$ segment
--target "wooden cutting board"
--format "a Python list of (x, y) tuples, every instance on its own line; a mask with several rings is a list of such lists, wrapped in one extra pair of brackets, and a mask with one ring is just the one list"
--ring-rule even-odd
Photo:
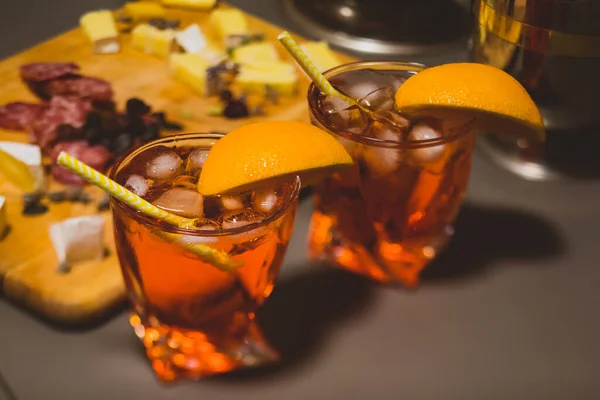
[[(39, 216), (23, 216), (21, 194), (11, 183), (0, 182), (0, 194), (7, 197), (7, 211), (11, 231), (0, 243), (0, 283), (6, 297), (52, 321), (61, 324), (78, 324), (93, 321), (125, 301), (125, 291), (114, 247), (110, 212), (101, 213), (106, 219), (105, 235), (108, 255), (104, 260), (77, 264), (68, 274), (57, 273), (58, 260), (48, 234), (49, 225), (67, 218), (97, 213), (95, 201), (87, 205), (76, 203), (49, 204), (49, 212)], [(116, 55), (97, 55), (92, 53), (92, 47), (80, 29), (75, 29), (0, 62), (0, 81), (2, 85), (0, 104), (16, 101), (38, 101), (19, 79), (19, 67), (25, 63), (45, 61), (72, 61), (80, 66), (82, 75), (103, 78), (112, 84), (118, 108), (122, 110), (126, 99), (137, 96), (152, 106), (154, 110), (166, 112), (169, 118), (182, 124), (185, 132), (228, 131), (247, 123), (271, 119), (284, 120), (308, 120), (308, 112), (305, 98), (309, 82), (301, 76), (297, 97), (282, 98), (278, 104), (267, 108), (264, 116), (233, 120), (208, 115), (205, 110), (210, 106), (219, 104), (216, 98), (202, 98), (170, 77), (166, 61), (142, 53), (128, 47), (129, 35), (121, 34), (122, 52)], [(182, 28), (193, 22), (205, 27), (209, 12), (170, 10), (167, 19), (180, 19)], [(254, 17), (247, 16), (252, 33), (263, 33), (266, 40), (276, 43), (276, 37), (282, 29)], [(27, 134), (0, 130), (0, 141), (27, 142)], [(102, 196), (101, 191), (89, 186), (86, 190), (96, 200)], [(291, 57), (278, 45), (282, 59), (291, 61)], [(51, 182), (51, 190), (62, 189), (60, 184)], [(339, 55), (342, 62), (352, 61), (349, 57)]]

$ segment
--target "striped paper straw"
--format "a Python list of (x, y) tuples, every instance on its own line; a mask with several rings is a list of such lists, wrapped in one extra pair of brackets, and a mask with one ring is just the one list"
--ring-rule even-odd
[(353, 104), (357, 102), (336, 90), (302, 50), (286, 30), (278, 35), (277, 39), (288, 51), (296, 61), (298, 64), (306, 73), (318, 88), (324, 93), (329, 96), (337, 96)]
[[(62, 166), (81, 177), (90, 183), (100, 188), (109, 194), (133, 208), (153, 218), (159, 219), (168, 223), (182, 228), (189, 229), (195, 227), (195, 220), (181, 217), (167, 212), (155, 206), (143, 199), (94, 169), (65, 152), (61, 151), (57, 159), (57, 163)], [(232, 259), (228, 254), (204, 245), (198, 244), (184, 244), (177, 241), (178, 235), (159, 232), (158, 235), (171, 242), (177, 243), (206, 262), (222, 270), (230, 271), (242, 265)]]
[(133, 208), (153, 218), (161, 220), (181, 228), (190, 228), (194, 227), (194, 220), (178, 216), (167, 212), (153, 205), (89, 166), (83, 163), (74, 157), (63, 151), (61, 151), (57, 159), (57, 163), (91, 183), (99, 187), (112, 196), (118, 199)]

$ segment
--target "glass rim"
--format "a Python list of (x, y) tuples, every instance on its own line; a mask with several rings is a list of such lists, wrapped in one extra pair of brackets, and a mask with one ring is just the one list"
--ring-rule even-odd
[[(475, 119), (471, 120), (464, 125), (466, 129), (463, 132), (438, 138), (413, 141), (404, 141), (386, 140), (363, 136), (363, 135), (344, 130), (339, 130), (329, 124), (324, 114), (315, 111), (320, 110), (316, 101), (318, 94), (322, 92), (312, 81), (308, 88), (307, 97), (310, 115), (315, 118), (320, 125), (332, 133), (350, 141), (362, 144), (376, 147), (406, 149), (417, 149), (435, 146), (452, 142), (464, 136), (470, 132), (469, 125), (473, 124)], [(389, 67), (389, 70), (419, 72), (430, 67), (420, 63), (412, 62), (381, 60), (375, 60), (373, 61), (356, 61), (340, 65), (323, 72), (323, 75), (327, 78), (333, 77), (344, 72), (370, 68), (381, 70), (387, 69), (381, 67)]]
[[(291, 183), (290, 193), (286, 195), (283, 203), (279, 206), (275, 212), (260, 220), (240, 227), (214, 230), (207, 230), (182, 228), (148, 216), (140, 212), (123, 202), (110, 196), (110, 202), (113, 214), (116, 207), (123, 212), (129, 217), (137, 221), (169, 233), (184, 234), (189, 236), (206, 237), (224, 237), (231, 236), (242, 233), (246, 233), (267, 225), (283, 216), (298, 198), (301, 187), (300, 176), (295, 176), (288, 179), (287, 178), (276, 181), (283, 183)], [(161, 144), (196, 139), (211, 139), (218, 140), (226, 135), (226, 133), (216, 133), (185, 133), (163, 137), (143, 144), (118, 158), (108, 172), (108, 178), (114, 180), (124, 163), (132, 160), (143, 151)]]

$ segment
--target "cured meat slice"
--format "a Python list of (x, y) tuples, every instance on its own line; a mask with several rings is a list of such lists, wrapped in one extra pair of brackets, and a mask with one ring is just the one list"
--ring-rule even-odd
[(55, 180), (68, 185), (79, 186), (83, 186), (86, 182), (80, 177), (74, 174), (68, 170), (55, 163), (58, 156), (61, 151), (65, 151), (96, 170), (103, 172), (111, 159), (111, 155), (108, 149), (101, 145), (90, 145), (86, 140), (78, 140), (76, 141), (70, 141), (60, 142), (55, 145), (52, 151), (51, 156), (54, 163), (52, 167), (52, 175)]
[(54, 96), (75, 96), (84, 98), (88, 98), (96, 102), (107, 102), (112, 101), (113, 93), (110, 83), (104, 80), (98, 78), (73, 75), (62, 77), (48, 81), (29, 84), (30, 90), (44, 100), (48, 100)]
[(78, 65), (74, 63), (62, 63), (40, 62), (21, 65), (20, 70), (21, 80), (28, 82), (40, 82), (58, 78), (67, 75), (76, 73), (79, 69)]
[[(92, 105), (91, 101), (71, 96), (57, 96), (52, 98), (46, 109), (38, 115), (37, 119), (33, 121), (29, 128), (30, 140), (37, 144), (43, 149), (47, 151), (57, 141), (61, 139), (61, 134), (67, 135), (69, 139), (73, 138), (80, 131), (85, 121), (87, 113), (92, 109)], [(64, 137), (62, 139), (68, 139)]]
[(13, 102), (0, 107), (0, 128), (21, 131), (26, 131), (28, 128), (45, 109), (47, 105), (21, 102)]

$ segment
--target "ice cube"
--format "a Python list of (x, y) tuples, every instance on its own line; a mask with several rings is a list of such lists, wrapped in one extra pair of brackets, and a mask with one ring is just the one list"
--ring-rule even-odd
[[(231, 240), (233, 247), (227, 252), (231, 255), (240, 254), (253, 249), (261, 245), (268, 238), (269, 228), (262, 226), (232, 235), (226, 237)], [(267, 215), (262, 212), (254, 210), (251, 208), (246, 208), (240, 210), (230, 211), (223, 215), (222, 220), (222, 228), (227, 229), (236, 228), (246, 226), (264, 220)]]
[(126, 181), (124, 186), (129, 190), (140, 197), (144, 197), (148, 193), (150, 186), (149, 182), (146, 179), (139, 175), (130, 175)]
[(236, 228), (248, 225), (254, 223), (259, 222), (265, 218), (266, 214), (260, 211), (257, 211), (251, 208), (245, 208), (243, 209), (235, 210), (227, 212), (223, 215), (222, 220), (222, 228), (227, 229)]
[[(377, 176), (385, 176), (399, 168), (402, 161), (402, 151), (395, 147), (388, 147), (394, 144), (389, 142), (385, 148), (385, 143), (381, 143), (382, 147), (373, 145), (363, 146), (363, 150), (362, 159), (367, 169)], [(381, 141), (394, 142), (399, 142), (401, 139), (401, 131), (395, 127), (377, 122), (372, 124), (369, 132), (369, 136)]]
[[(440, 159), (444, 154), (446, 146), (443, 144), (438, 144), (434, 145), (429, 145), (429, 146), (411, 150), (409, 153), (412, 159), (420, 163), (432, 163)], [(438, 139), (442, 137), (442, 134), (431, 126), (424, 123), (419, 123), (412, 128), (408, 135), (408, 139), (411, 141), (421, 141)]]
[(165, 147), (157, 151), (154, 152), (154, 157), (146, 164), (146, 175), (151, 178), (160, 179), (168, 179), (173, 177), (180, 173), (182, 168), (182, 161), (178, 154), (174, 151)]
[(199, 149), (194, 149), (189, 155), (187, 161), (186, 169), (188, 170), (201, 169), (208, 155), (209, 150)]
[(171, 183), (173, 187), (177, 187), (188, 188), (192, 190), (196, 190), (197, 186), (197, 178), (187, 175), (181, 175), (177, 177), (171, 182)]
[(336, 96), (329, 96), (324, 98), (321, 104), (321, 107), (324, 112), (328, 114), (336, 113), (344, 110), (352, 106), (352, 104), (344, 99), (340, 97)]
[(363, 107), (375, 113), (381, 113), (394, 110), (393, 109), (395, 101), (394, 95), (395, 93), (392, 88), (388, 87), (382, 87), (384, 88), (379, 88), (369, 93), (365, 96), (358, 99), (358, 104)]
[(359, 143), (356, 142), (352, 140), (339, 136), (337, 139), (343, 145), (346, 150), (351, 156), (353, 158), (355, 157), (357, 152), (360, 147)]
[(360, 81), (362, 82), (353, 83), (346, 87), (345, 88), (345, 93), (353, 99), (359, 99), (363, 98), (367, 96), (371, 93), (381, 88), (382, 87), (375, 82), (369, 81)]
[(344, 82), (337, 86), (350, 97), (354, 99), (360, 99), (381, 88), (395, 88), (397, 77), (384, 71), (379, 71), (371, 69), (361, 69), (363, 70), (352, 71), (344, 74)]
[(203, 196), (199, 193), (193, 190), (182, 188), (173, 188), (163, 193), (154, 203), (155, 206), (184, 217), (199, 218), (203, 216)]
[[(182, 235), (177, 241), (184, 244), (189, 245), (199, 244), (206, 245), (218, 242), (218, 236), (211, 236), (203, 235), (200, 231), (197, 235)], [(219, 229), (219, 225), (217, 221), (207, 220), (198, 226), (198, 230), (205, 231), (215, 231)]]
[(373, 115), (373, 119), (374, 119), (383, 123), (391, 125), (403, 131), (408, 131), (410, 125), (410, 121), (405, 117), (394, 110), (387, 110), (378, 112)]
[(330, 113), (327, 117), (329, 123), (334, 130), (344, 131), (356, 134), (361, 134), (369, 127), (369, 121), (365, 112), (355, 105), (348, 108), (337, 112)]
[(277, 204), (278, 200), (278, 196), (274, 190), (261, 190), (253, 193), (251, 202), (254, 209), (268, 214), (272, 212)]
[(395, 94), (396, 92), (399, 88), (406, 80), (408, 78), (404, 77), (401, 77), (393, 76), (391, 82), (391, 87)]
[(221, 200), (222, 205), (225, 210), (236, 210), (244, 208), (244, 203), (240, 197), (236, 196), (223, 196), (222, 195)]

